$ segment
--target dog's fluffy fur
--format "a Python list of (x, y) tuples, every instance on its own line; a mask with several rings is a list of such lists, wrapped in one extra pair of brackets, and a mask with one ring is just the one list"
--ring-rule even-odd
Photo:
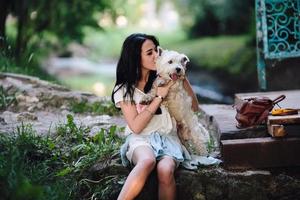
[(164, 50), (158, 46), (158, 53), (159, 55), (156, 61), (156, 65), (157, 71), (158, 76), (154, 83), (154, 88), (142, 99), (142, 103), (151, 102), (155, 95), (155, 87), (163, 85), (172, 79), (175, 83), (170, 89), (168, 94), (163, 103), (167, 107), (169, 111), (171, 116), (175, 118), (179, 128), (178, 131), (178, 135), (182, 142), (188, 150), (192, 153), (200, 155), (207, 155), (207, 151), (206, 144), (208, 140), (209, 136), (208, 131), (198, 122), (198, 118), (192, 110), (192, 99), (184, 88), (183, 85), (183, 81), (185, 78), (186, 65), (189, 60), (187, 56), (179, 53), (175, 51)]

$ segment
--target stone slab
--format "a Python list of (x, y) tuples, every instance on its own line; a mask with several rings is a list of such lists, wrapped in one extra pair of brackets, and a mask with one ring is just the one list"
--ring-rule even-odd
[(205, 113), (205, 117), (206, 121), (205, 123), (215, 127), (214, 129), (216, 130), (215, 137), (218, 142), (222, 140), (235, 139), (251, 138), (264, 137), (269, 137), (266, 126), (257, 126), (250, 128), (238, 129), (236, 126), (237, 122), (235, 118), (236, 111), (235, 110), (232, 105), (216, 104), (211, 105), (207, 104), (199, 106), (201, 107), (199, 108)]
[(268, 133), (273, 137), (300, 137), (300, 124), (292, 124), (288, 125), (282, 124), (268, 124)]
[(269, 137), (267, 138), (252, 138), (246, 139), (224, 140), (221, 141), (221, 154), (225, 169), (226, 168), (233, 169), (256, 168), (278, 167), (295, 166), (300, 166), (299, 151), (300, 153), (300, 138), (284, 138), (278, 139)]
[(287, 97), (282, 101), (278, 104), (283, 108), (288, 108), (299, 109), (300, 107), (300, 90), (289, 90), (287, 91), (278, 91), (262, 92), (244, 93), (237, 93), (235, 96), (235, 102), (239, 101), (239, 100), (251, 97), (269, 97), (270, 99), (274, 99), (279, 96), (283, 94)]
[[(233, 105), (217, 104), (204, 104), (199, 106), (205, 116), (206, 122), (204, 122), (210, 126), (216, 127), (214, 129), (216, 130), (215, 137), (218, 141), (231, 139), (255, 138), (260, 137), (269, 137), (266, 125), (256, 126), (251, 128), (239, 129), (236, 126), (237, 123), (235, 119), (236, 111)], [(274, 99), (282, 94), (286, 95), (286, 97), (283, 101), (279, 103), (281, 107), (299, 109), (300, 107), (300, 90), (291, 90), (287, 91), (278, 91), (264, 92), (242, 93), (237, 93), (235, 96), (235, 102), (239, 101), (243, 99), (251, 97), (264, 96), (269, 98)]]
[(270, 124), (300, 124), (300, 114), (298, 114), (296, 115), (279, 116), (268, 116), (267, 123)]

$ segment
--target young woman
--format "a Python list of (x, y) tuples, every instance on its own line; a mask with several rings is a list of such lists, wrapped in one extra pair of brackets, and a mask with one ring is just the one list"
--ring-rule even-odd
[[(155, 61), (157, 56), (156, 49), (159, 44), (157, 39), (153, 36), (144, 34), (137, 33), (129, 36), (125, 39), (117, 66), (116, 83), (112, 95), (112, 100), (116, 106), (121, 109), (127, 124), (125, 132), (127, 135), (126, 143), (121, 147), (121, 157), (124, 165), (130, 164), (134, 166), (127, 178), (118, 198), (120, 200), (134, 199), (139, 194), (143, 187), (148, 176), (155, 167), (157, 172), (159, 187), (159, 199), (175, 199), (176, 191), (176, 186), (174, 176), (174, 172), (177, 166), (186, 159), (190, 159), (190, 156), (178, 138), (176, 130), (176, 122), (170, 115), (166, 107), (161, 104), (173, 83), (172, 81), (162, 87), (156, 87), (156, 96), (152, 102), (148, 105), (139, 105), (141, 99), (151, 88), (156, 75)], [(198, 111), (198, 102), (196, 97), (192, 90), (188, 80), (185, 80), (185, 88), (193, 99), (193, 109)]]

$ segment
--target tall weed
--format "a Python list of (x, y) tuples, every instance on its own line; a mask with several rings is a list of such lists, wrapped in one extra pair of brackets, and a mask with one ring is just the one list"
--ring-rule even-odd
[[(107, 129), (101, 129), (98, 133), (93, 136), (89, 136), (89, 128), (77, 125), (72, 115), (68, 115), (66, 124), (57, 125), (57, 133), (53, 136), (40, 136), (35, 132), (30, 124), (23, 124), (17, 127), (14, 133), (0, 133), (0, 192), (4, 199), (84, 199), (82, 195), (86, 194), (82, 188), (87, 186), (83, 184), (82, 180), (86, 178), (88, 171), (92, 165), (100, 161), (104, 161), (111, 158), (118, 151), (122, 141), (117, 135), (117, 131), (123, 131), (123, 128), (112, 126)], [(95, 192), (91, 191), (91, 195)]]
[(12, 104), (16, 102), (16, 98), (14, 92), (13, 94), (9, 94), (8, 91), (3, 88), (3, 86), (0, 86), (0, 110), (4, 110)]

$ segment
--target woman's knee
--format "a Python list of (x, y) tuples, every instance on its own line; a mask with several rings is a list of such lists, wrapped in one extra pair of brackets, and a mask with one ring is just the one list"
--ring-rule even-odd
[(164, 184), (170, 184), (174, 179), (174, 174), (175, 168), (176, 166), (174, 161), (170, 159), (171, 160), (162, 160), (158, 163), (157, 167), (157, 171), (158, 179), (159, 183)]
[(156, 164), (156, 160), (154, 155), (153, 150), (148, 147), (141, 146), (141, 147), (136, 148), (133, 153), (133, 157), (132, 159), (135, 166), (139, 166), (146, 169), (147, 170), (153, 170)]
[(153, 158), (149, 157), (149, 158), (140, 159), (137, 163), (136, 166), (139, 166), (145, 169), (149, 170), (153, 170), (156, 164), (156, 161), (154, 157)]

